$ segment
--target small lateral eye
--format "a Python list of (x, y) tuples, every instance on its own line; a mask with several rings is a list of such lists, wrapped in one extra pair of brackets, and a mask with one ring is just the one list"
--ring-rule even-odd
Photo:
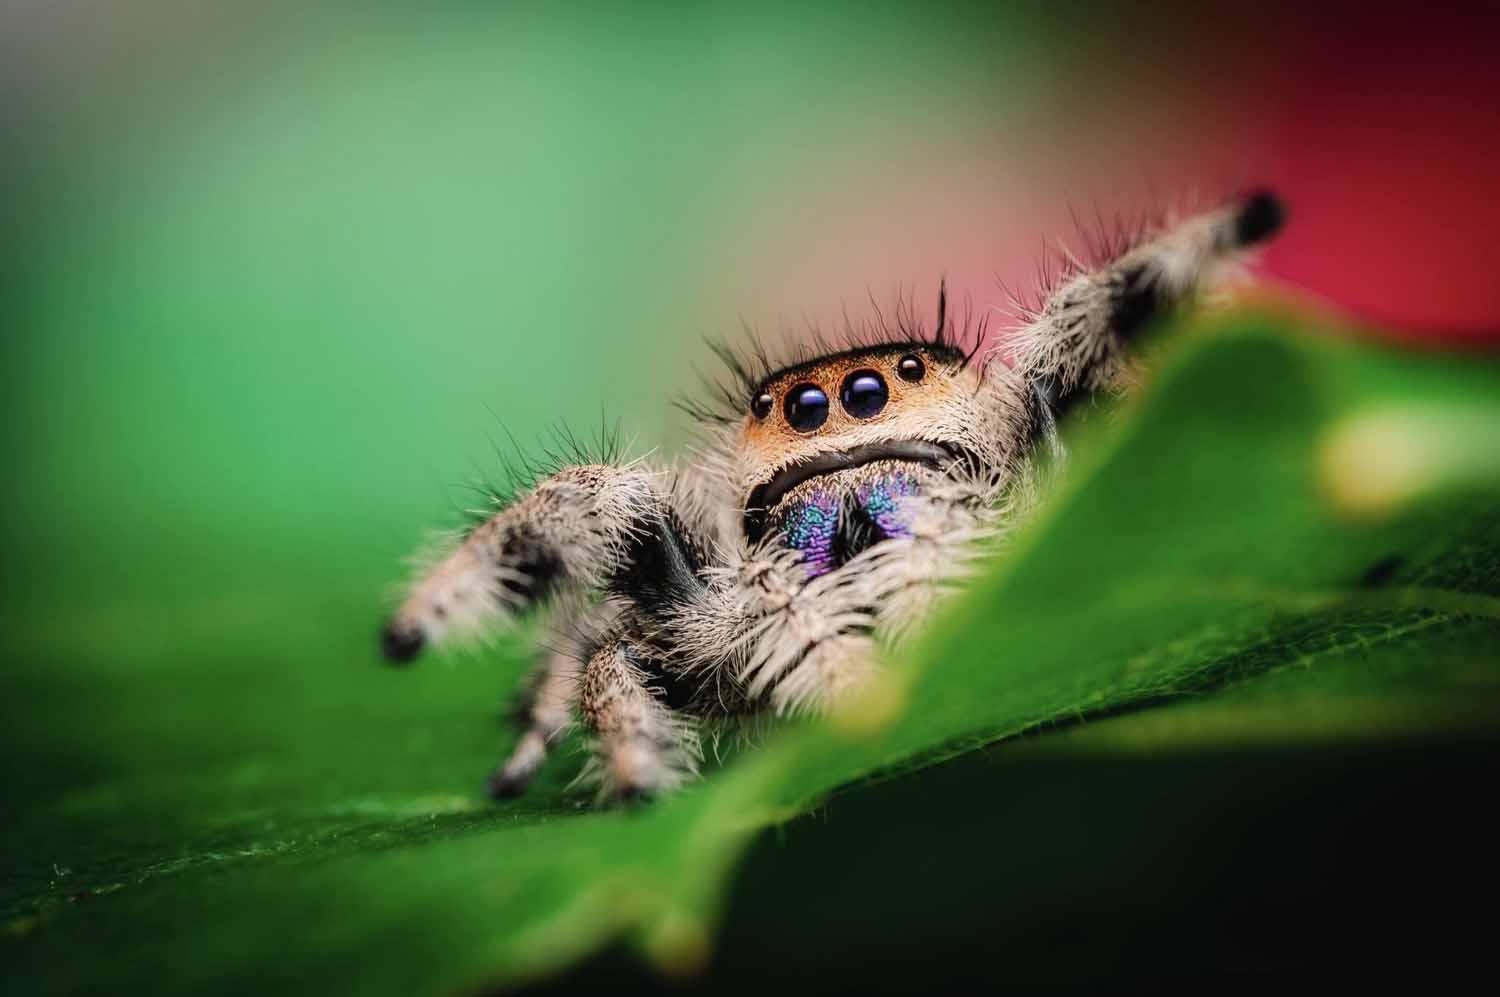
[(764, 420), (771, 410), (774, 403), (774, 397), (768, 392), (762, 392), (755, 396), (750, 405), (750, 411), (757, 420)]
[(810, 432), (820, 427), (827, 419), (829, 408), (829, 401), (824, 391), (813, 384), (802, 384), (794, 387), (787, 393), (784, 409), (787, 422), (794, 429), (800, 432)]
[(914, 354), (908, 354), (901, 357), (897, 365), (898, 376), (903, 380), (909, 382), (920, 382), (925, 374), (925, 365), (921, 358)]

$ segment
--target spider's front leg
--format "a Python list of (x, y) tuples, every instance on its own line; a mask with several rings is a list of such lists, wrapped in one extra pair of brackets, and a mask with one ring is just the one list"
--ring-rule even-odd
[(558, 472), (476, 529), (418, 580), (382, 632), (381, 644), (391, 661), (408, 662), (426, 647), (455, 636), (501, 625), (548, 597), (567, 596), (554, 609), (561, 640), (542, 658), (521, 716), (522, 735), (511, 756), (490, 780), (491, 795), (514, 796), (524, 789), (546, 758), (548, 744), (567, 726), (577, 705), (602, 744), (606, 784), (619, 793), (648, 793), (674, 786), (693, 768), (689, 729), (647, 689), (640, 664), (655, 664), (643, 644), (622, 641), (620, 618), (643, 621), (700, 589), (701, 545), (686, 529), (671, 504), (662, 474), (639, 467), (596, 464), (570, 467)]
[(588, 606), (599, 589), (614, 594), (644, 569), (656, 579), (663, 573), (650, 571), (663, 520), (670, 514), (656, 492), (656, 474), (637, 465), (621, 467), (598, 464), (569, 467), (539, 483), (528, 494), (469, 533), (457, 547), (431, 567), (415, 584), (382, 631), (380, 643), (388, 659), (399, 664), (412, 660), (427, 646), (508, 623), (520, 613), (553, 596), (566, 596), (552, 617), (564, 625), (559, 642), (542, 656), (518, 716), (521, 736), (508, 760), (496, 771), (488, 786), (493, 797), (513, 797), (524, 790), (545, 760), (549, 745), (570, 723), (579, 698), (579, 675), (595, 641), (614, 616), (610, 606)]
[(1275, 236), (1286, 219), (1284, 205), (1273, 193), (1260, 192), (1234, 200), (1222, 208), (1192, 217), (1141, 242), (1093, 270), (1077, 273), (1062, 282), (1008, 343), (1015, 370), (1052, 412), (1060, 415), (1071, 403), (1092, 393), (1119, 389), (1127, 369), (1127, 351), (1137, 333), (1155, 318), (1214, 285), (1227, 268), (1251, 248)]
[(632, 542), (643, 526), (660, 515), (660, 503), (653, 485), (653, 473), (640, 467), (597, 464), (568, 467), (539, 483), (525, 496), (470, 532), (459, 545), (424, 573), (382, 630), (381, 646), (389, 661), (405, 664), (424, 650), (452, 637), (478, 633), (506, 623), (549, 596), (572, 590), (596, 590), (608, 584), (628, 559)]

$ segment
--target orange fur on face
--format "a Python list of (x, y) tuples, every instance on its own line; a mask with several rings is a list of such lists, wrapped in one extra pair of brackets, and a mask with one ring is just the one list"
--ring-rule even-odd
[[(748, 414), (740, 434), (739, 447), (746, 488), (766, 481), (780, 469), (823, 453), (844, 450), (873, 442), (907, 440), (955, 442), (954, 431), (963, 426), (980, 381), (977, 372), (947, 358), (940, 359), (918, 345), (867, 349), (835, 355), (776, 374), (763, 387), (774, 398), (771, 410), (762, 420)], [(858, 419), (844, 410), (840, 397), (842, 385), (848, 376), (862, 370), (875, 370), (884, 379), (889, 397), (884, 407), (870, 418)], [(812, 432), (800, 432), (786, 421), (785, 405), (788, 392), (807, 383), (819, 387), (830, 400), (827, 420)], [(904, 381), (898, 372), (899, 361), (910, 354), (919, 357), (926, 367), (920, 382)]]

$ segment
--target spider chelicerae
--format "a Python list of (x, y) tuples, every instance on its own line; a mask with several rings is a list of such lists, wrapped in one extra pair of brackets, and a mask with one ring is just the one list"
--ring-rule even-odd
[(1173, 224), (1158, 222), (1094, 247), (1092, 263), (1068, 255), (1030, 308), (1016, 301), (1020, 327), (983, 356), (984, 322), (954, 321), (942, 291), (930, 332), (908, 306), (845, 331), (843, 343), (820, 337), (787, 363), (772, 363), (763, 349), (717, 349), (730, 378), (712, 385), (712, 400), (684, 405), (705, 427), (692, 454), (661, 468), (611, 455), (556, 468), (478, 524), (423, 572), (381, 633), (387, 658), (402, 663), (456, 635), (492, 629), (545, 602), (559, 638), (540, 655), (521, 710), (521, 739), (489, 783), (493, 796), (521, 793), (577, 714), (593, 739), (592, 773), (607, 797), (626, 798), (669, 791), (698, 772), (704, 721), (763, 713), (824, 710), (845, 698), (879, 667), (878, 643), (896, 640), (920, 623), (1035, 497), (1041, 455), (1059, 453), (1057, 416), (1081, 398), (1121, 390), (1131, 379), (1130, 342), (1144, 324), (1220, 283), (1247, 251), (1279, 230), (1285, 213), (1276, 196), (1260, 191)]

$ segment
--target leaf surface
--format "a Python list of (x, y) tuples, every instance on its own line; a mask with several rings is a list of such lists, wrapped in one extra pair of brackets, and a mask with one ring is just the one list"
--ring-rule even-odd
[[(597, 811), (565, 786), (578, 758), (556, 761), (527, 799), (496, 807), (477, 792), (507, 742), (486, 706), (521, 670), (520, 642), (506, 642), (502, 671), (442, 659), (411, 675), (375, 670), (369, 649), (370, 579), (329, 591), (316, 578), (159, 604), (121, 603), (18, 617), (0, 692), (9, 703), (4, 958), (7, 983), (33, 991), (314, 988), (367, 993), (443, 992), (542, 977), (612, 945), (665, 972), (695, 972), (711, 958), (724, 916), (741, 925), (728, 893), (748, 849), (764, 870), (769, 828), (787, 826), (786, 867), (796, 870), (802, 816), (850, 785), (859, 799), (908, 798), (928, 784), (913, 770), (949, 758), (1107, 757), (1128, 762), (1160, 748), (1202, 752), (1235, 746), (1494, 734), (1500, 640), (1500, 364), (1472, 357), (1412, 354), (1320, 335), (1281, 314), (1239, 313), (1169, 341), (1154, 381), (1128, 406), (1073, 427), (1074, 455), (1051, 498), (994, 566), (891, 666), (888, 680), (831, 719), (778, 727), (685, 793), (642, 809)], [(881, 888), (857, 880), (786, 913), (801, 931), (880, 907)], [(834, 798), (822, 844), (856, 855), (871, 832), (869, 813)], [(922, 820), (905, 822), (911, 849), (941, 848), (942, 828)], [(933, 771), (927, 801), (939, 812), (966, 784)], [(987, 862), (972, 837), (948, 842), (953, 862)], [(1130, 708), (1132, 716), (1079, 724)]]

